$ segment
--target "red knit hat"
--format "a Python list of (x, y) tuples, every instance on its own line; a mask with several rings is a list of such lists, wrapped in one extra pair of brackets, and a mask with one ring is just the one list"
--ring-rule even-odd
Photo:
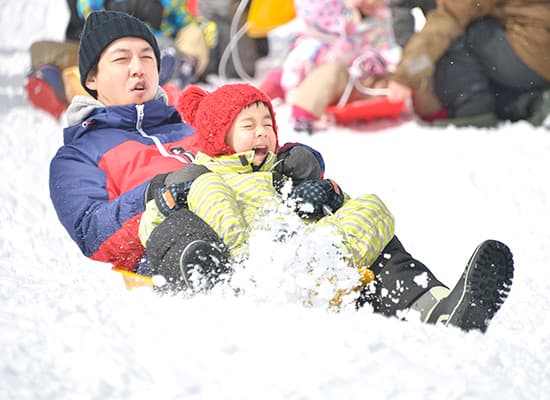
[(189, 85), (183, 90), (178, 99), (176, 107), (183, 119), (196, 130), (197, 137), (196, 148), (206, 154), (213, 156), (235, 154), (234, 150), (225, 143), (226, 136), (233, 122), (239, 113), (246, 107), (258, 101), (265, 103), (269, 109), (273, 122), (273, 129), (277, 140), (277, 129), (274, 112), (270, 99), (262, 92), (250, 84), (227, 84), (222, 86), (210, 93), (195, 85)]

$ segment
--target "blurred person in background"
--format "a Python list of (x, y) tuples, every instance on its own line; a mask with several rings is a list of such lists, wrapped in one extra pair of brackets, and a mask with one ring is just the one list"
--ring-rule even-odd
[(170, 104), (174, 104), (178, 92), (189, 83), (196, 82), (204, 79), (209, 63), (217, 63), (218, 43), (218, 31), (215, 23), (193, 13), (192, 4), (186, 0), (66, 0), (70, 13), (65, 42), (41, 41), (34, 43), (31, 47), (31, 71), (27, 79), (26, 88), (29, 99), (35, 106), (48, 112), (59, 119), (75, 95), (86, 95), (87, 93), (81, 85), (77, 63), (78, 42), (85, 19), (94, 11), (103, 10), (119, 11), (135, 16), (146, 23), (152, 30), (157, 38), (161, 54), (160, 84), (165, 89)]
[(390, 11), (383, 0), (296, 0), (295, 5), (298, 19), (302, 24), (291, 50), (284, 61), (279, 76), (272, 74), (271, 79), (280, 80), (281, 92), (272, 90), (276, 85), (266, 79), (260, 86), (271, 97), (282, 95), (291, 108), (291, 117), (295, 130), (313, 133), (317, 128), (317, 123), (329, 105), (338, 103), (358, 100), (369, 96), (356, 89), (355, 83), (367, 88), (384, 88), (387, 83), (386, 76), (399, 59), (400, 52), (394, 38)]
[(471, 0), (465, 1), (439, 0), (436, 8), (428, 13), (424, 27), (413, 35), (405, 46), (402, 57), (389, 83), (391, 99), (407, 98), (412, 93), (413, 99), (428, 88), (433, 78), (433, 90), (440, 105), (439, 109), (425, 110), (419, 113), (424, 119), (435, 125), (475, 126), (492, 127), (499, 121), (507, 120), (511, 121), (526, 120), (537, 126), (543, 123), (550, 111), (550, 17), (550, 2), (542, 0)]

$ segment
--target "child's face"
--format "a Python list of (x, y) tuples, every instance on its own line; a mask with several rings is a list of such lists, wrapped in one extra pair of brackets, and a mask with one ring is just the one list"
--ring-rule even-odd
[(255, 155), (253, 163), (256, 166), (261, 165), (267, 155), (268, 151), (275, 152), (277, 140), (273, 127), (272, 117), (267, 106), (262, 103), (255, 103), (241, 110), (235, 119), (226, 137), (226, 144), (233, 148), (236, 153), (239, 153), (251, 150), (255, 150)]
[(352, 0), (351, 2), (353, 6), (360, 10), (361, 14), (367, 16), (373, 15), (378, 9), (384, 5), (385, 0)]

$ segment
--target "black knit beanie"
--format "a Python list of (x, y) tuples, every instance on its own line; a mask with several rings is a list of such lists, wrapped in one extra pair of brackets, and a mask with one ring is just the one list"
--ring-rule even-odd
[(97, 92), (86, 87), (85, 83), (88, 74), (99, 61), (100, 56), (104, 49), (110, 45), (113, 41), (125, 37), (135, 37), (143, 39), (151, 45), (154, 51), (157, 61), (157, 65), (160, 72), (160, 52), (157, 41), (154, 35), (147, 25), (137, 18), (126, 13), (114, 11), (96, 11), (91, 13), (86, 20), (81, 35), (79, 51), (79, 64), (80, 80), (83, 88), (95, 98), (97, 98)]

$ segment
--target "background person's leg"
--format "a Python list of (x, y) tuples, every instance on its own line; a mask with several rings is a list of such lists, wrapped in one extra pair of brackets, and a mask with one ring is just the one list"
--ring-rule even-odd
[(493, 18), (485, 18), (471, 24), (466, 30), (463, 36), (457, 39), (437, 64), (435, 74), (435, 91), (447, 110), (450, 118), (465, 117), (486, 113), (496, 113), (500, 119), (521, 119), (528, 116), (528, 106), (532, 97), (549, 84), (519, 59), (510, 46), (503, 27)]

